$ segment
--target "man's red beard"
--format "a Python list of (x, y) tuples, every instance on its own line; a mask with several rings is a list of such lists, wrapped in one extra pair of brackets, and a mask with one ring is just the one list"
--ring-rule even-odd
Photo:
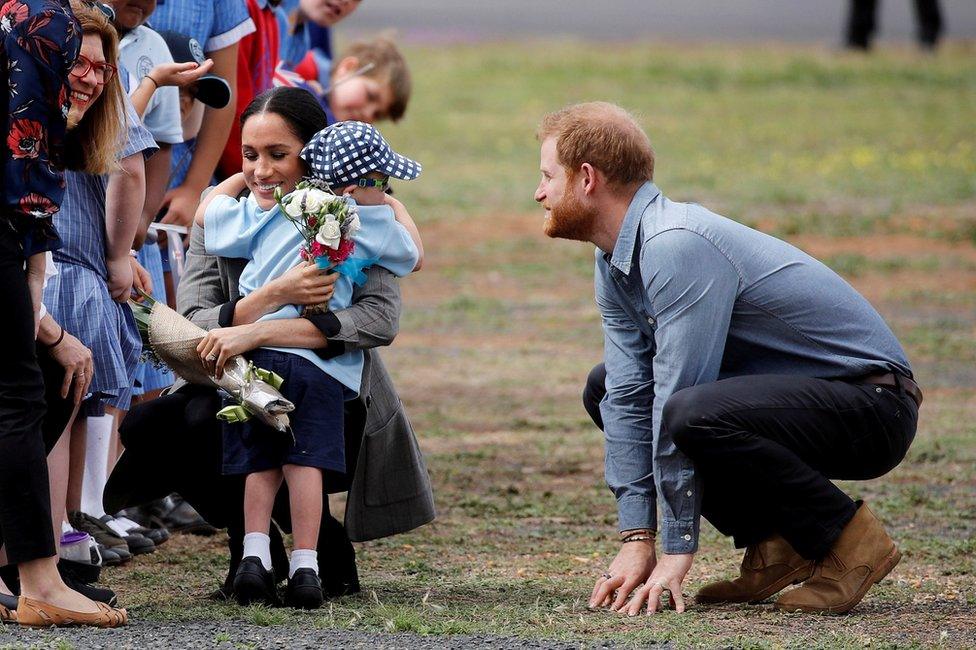
[(598, 216), (595, 208), (583, 204), (575, 190), (568, 190), (561, 201), (557, 204), (551, 205), (549, 218), (545, 225), (545, 234), (551, 238), (560, 238), (581, 241), (589, 241), (593, 230), (593, 226)]

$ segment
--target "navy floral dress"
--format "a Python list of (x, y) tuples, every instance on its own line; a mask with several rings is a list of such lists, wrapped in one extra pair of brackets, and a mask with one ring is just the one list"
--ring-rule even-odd
[(68, 74), (77, 57), (81, 42), (81, 29), (65, 0), (0, 0), (0, 85), (7, 89), (0, 100), (0, 113), (5, 121), (5, 143), (1, 148), (3, 169), (2, 200), (0, 212), (22, 239), (25, 257), (60, 247), (60, 240), (52, 224), (52, 215), (58, 212), (64, 195), (63, 152), (70, 92)]

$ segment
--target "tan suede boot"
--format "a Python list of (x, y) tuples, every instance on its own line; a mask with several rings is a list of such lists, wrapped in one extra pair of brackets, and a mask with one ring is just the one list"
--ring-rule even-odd
[(706, 585), (696, 595), (696, 603), (719, 603), (723, 602), (740, 603), (753, 603), (762, 601), (792, 584), (798, 583), (810, 577), (814, 569), (814, 562), (801, 557), (783, 537), (776, 535), (756, 545), (747, 547), (742, 563), (739, 577), (729, 581), (720, 581)]
[(846, 526), (826, 557), (818, 563), (812, 577), (800, 587), (781, 596), (775, 604), (775, 608), (786, 611), (801, 611), (810, 613), (841, 614), (848, 612), (862, 599), (871, 586), (884, 578), (899, 562), (901, 554), (876, 517), (865, 504), (861, 504), (854, 517)]

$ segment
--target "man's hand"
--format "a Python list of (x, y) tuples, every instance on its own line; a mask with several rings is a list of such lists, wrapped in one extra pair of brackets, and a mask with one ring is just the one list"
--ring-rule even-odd
[(61, 343), (49, 350), (52, 358), (65, 368), (65, 373), (61, 391), (61, 398), (67, 398), (73, 382), (74, 386), (73, 403), (76, 405), (80, 404), (88, 390), (93, 378), (93, 361), (91, 352), (74, 336), (66, 332)]
[(188, 228), (191, 226), (195, 212), (200, 202), (200, 191), (186, 185), (182, 185), (169, 190), (165, 195), (160, 209), (166, 211), (161, 221), (165, 224), (174, 224), (184, 226)]
[[(588, 605), (591, 608), (603, 607), (609, 604), (612, 611), (618, 611), (626, 602), (627, 598), (634, 589), (644, 582), (655, 568), (656, 560), (653, 540), (636, 542), (624, 543), (604, 576), (598, 579), (593, 589)], [(615, 601), (612, 596), (616, 590), (617, 595)]]
[(197, 351), (208, 371), (218, 380), (222, 377), (225, 364), (231, 357), (254, 349), (260, 345), (258, 324), (251, 324), (215, 329), (208, 332), (197, 346)]
[(669, 592), (671, 606), (679, 613), (685, 612), (685, 606), (682, 593), (682, 585), (685, 578), (692, 565), (694, 554), (679, 554), (675, 555), (663, 554), (647, 581), (635, 592), (630, 602), (627, 606), (626, 611), (630, 616), (636, 616), (647, 601), (647, 615), (655, 613), (660, 605), (660, 597), (665, 590)]
[(27, 280), (29, 292), (32, 303), (34, 322), (34, 337), (37, 338), (40, 321), (40, 308), (41, 306), (46, 265), (46, 253), (38, 253), (29, 258), (27, 264)]
[(333, 297), (335, 283), (339, 277), (337, 273), (330, 273), (321, 269), (313, 262), (302, 262), (275, 280), (273, 289), (281, 305), (316, 305), (324, 303)]
[(133, 270), (130, 262), (131, 256), (126, 255), (120, 259), (112, 260), (113, 259), (106, 260), (106, 265), (108, 273), (108, 289), (110, 294), (114, 300), (121, 303), (125, 303), (129, 299), (133, 285)]
[(153, 288), (151, 276), (147, 270), (137, 261), (135, 257), (129, 256), (130, 266), (133, 273), (133, 289), (137, 292), (133, 299), (137, 302), (141, 302), (145, 299), (139, 292), (143, 292), (151, 295)]

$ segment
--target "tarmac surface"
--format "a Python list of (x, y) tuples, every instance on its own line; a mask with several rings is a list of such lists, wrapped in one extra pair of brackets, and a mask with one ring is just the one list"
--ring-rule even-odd
[[(139, 650), (173, 648), (186, 649), (231, 650), (244, 647), (266, 649), (282, 648), (320, 650), (324, 648), (433, 650), (438, 649), (491, 650), (575, 650), (582, 646), (578, 643), (500, 637), (434, 636), (426, 637), (407, 633), (387, 634), (342, 630), (323, 630), (308, 626), (280, 626), (266, 627), (229, 622), (198, 622), (175, 625), (141, 621), (134, 621), (124, 628), (111, 630), (61, 628), (46, 630), (23, 629), (16, 626), (0, 626), (0, 647), (59, 648), (69, 644), (73, 648), (117, 650), (131, 648)], [(586, 641), (585, 648), (612, 648), (616, 646)], [(671, 645), (657, 646), (665, 649)]]
[[(490, 40), (517, 40), (536, 37), (572, 37), (601, 40), (788, 41), (839, 44), (847, 17), (848, 0), (683, 0), (679, 2), (658, 0), (443, 0), (366, 0), (353, 14), (337, 27), (337, 33), (346, 36), (360, 36), (393, 27), (406, 41), (438, 43)], [(878, 45), (893, 41), (912, 41), (915, 31), (914, 1), (910, 0), (880, 0)], [(972, 0), (940, 0), (947, 38), (976, 39), (976, 3)]]

